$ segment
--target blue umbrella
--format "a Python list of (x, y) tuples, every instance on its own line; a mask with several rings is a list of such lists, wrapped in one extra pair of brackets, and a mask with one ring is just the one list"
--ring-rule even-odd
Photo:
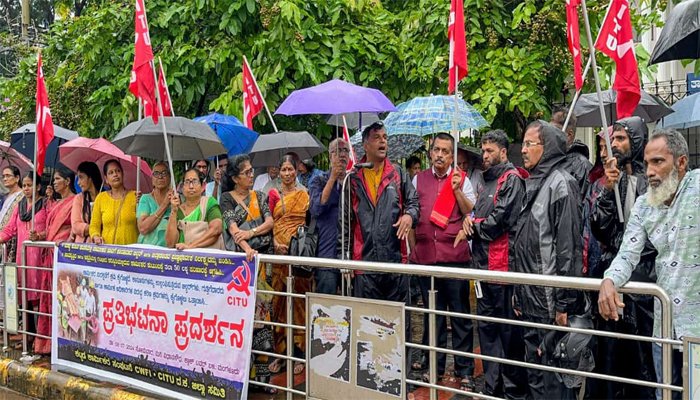
[[(441, 132), (451, 132), (453, 128), (453, 120), (455, 113), (454, 97), (439, 95), (438, 96), (418, 97), (399, 105), (396, 112), (390, 113), (384, 121), (388, 131), (392, 134), (411, 134), (423, 136)], [(459, 98), (458, 102), (457, 125), (458, 132), (470, 129), (477, 129), (487, 126), (487, 122), (473, 106)]]
[(700, 126), (700, 93), (696, 93), (681, 100), (676, 103), (671, 107), (675, 112), (662, 118), (662, 127), (665, 128), (686, 129)]
[(259, 134), (245, 127), (235, 116), (213, 113), (208, 115), (194, 118), (194, 121), (206, 123), (214, 130), (226, 149), (229, 157), (244, 153), (250, 152), (259, 135)]

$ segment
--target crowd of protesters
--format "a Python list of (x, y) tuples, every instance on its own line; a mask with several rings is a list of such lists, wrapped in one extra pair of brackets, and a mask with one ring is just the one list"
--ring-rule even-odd
[[(650, 296), (639, 295), (618, 296), (617, 289), (629, 280), (658, 283), (673, 300), (673, 321), (676, 338), (700, 335), (699, 307), (700, 265), (698, 261), (700, 186), (700, 170), (688, 171), (688, 148), (683, 136), (673, 130), (658, 130), (648, 135), (646, 124), (638, 117), (624, 118), (599, 135), (595, 164), (589, 162), (589, 149), (575, 138), (575, 117), (564, 127), (566, 110), (556, 110), (550, 122), (534, 121), (525, 130), (521, 153), (524, 167), (517, 167), (508, 160), (509, 140), (505, 131), (493, 130), (481, 136), (481, 157), (477, 161), (461, 148), (454, 168), (455, 143), (452, 136), (441, 132), (431, 139), (427, 168), (422, 168), (420, 157), (409, 158), (404, 169), (388, 160), (387, 131), (380, 120), (361, 131), (365, 155), (357, 169), (346, 178), (351, 145), (339, 138), (329, 144), (329, 171), (320, 171), (313, 162), (290, 153), (256, 177), (248, 155), (194, 161), (175, 191), (167, 164), (158, 161), (152, 168), (153, 192), (140, 195), (125, 188), (123, 168), (116, 159), (105, 163), (102, 171), (92, 162), (81, 163), (77, 173), (56, 169), (49, 187), (10, 166), (3, 170), (3, 184), (8, 191), (0, 210), (0, 242), (7, 244), (9, 261), (20, 260), (20, 244), (26, 240), (68, 241), (122, 245), (139, 243), (179, 249), (214, 248), (245, 253), (251, 259), (256, 253), (287, 254), (300, 227), (313, 225), (318, 236), (317, 257), (509, 271), (558, 276), (604, 278), (598, 299), (576, 290), (485, 282), (472, 282), (440, 278), (411, 279), (408, 275), (355, 271), (352, 284), (354, 296), (428, 305), (428, 291), (437, 290), (436, 307), (440, 310), (470, 314), (472, 292), (477, 297), (475, 313), (485, 316), (648, 336), (659, 335), (659, 315)], [(484, 394), (509, 398), (657, 398), (656, 391), (639, 386), (594, 380), (582, 391), (581, 379), (484, 360)], [(567, 336), (549, 330), (480, 321), (477, 326), (478, 342), (483, 355), (555, 366), (565, 366), (555, 348), (567, 344)], [(589, 352), (576, 352), (574, 368), (649, 381), (660, 379), (661, 346), (645, 342), (599, 337), (584, 343)], [(259, 288), (284, 292), (289, 272), (294, 276), (294, 291), (338, 294), (343, 280), (338, 269), (307, 269), (282, 265), (260, 268)], [(452, 350), (474, 352), (474, 327), (470, 319), (436, 315), (437, 346), (445, 348), (450, 330)], [(281, 328), (255, 327), (254, 349), (282, 353), (291, 345), (295, 357), (305, 357), (304, 333), (296, 331), (290, 344)], [(440, 380), (453, 379), (465, 390), (474, 390), (474, 359), (455, 355), (453, 370), (447, 371), (445, 353), (438, 353), (437, 370)], [(259, 298), (255, 318), (286, 323), (285, 297)], [(251, 378), (266, 382), (287, 365), (281, 360), (255, 355)], [(28, 269), (26, 287), (50, 291), (51, 271)], [(53, 259), (50, 249), (28, 248), (25, 264), (50, 267)], [(28, 291), (29, 307), (42, 312), (51, 312), (51, 296)], [(428, 356), (417, 352), (409, 367), (427, 380)], [(29, 318), (28, 331), (50, 336), (50, 320)], [(302, 299), (293, 299), (294, 325), (305, 325), (305, 305)], [(51, 342), (36, 337), (33, 344), (35, 353), (48, 354)], [(674, 349), (674, 384), (679, 384), (681, 357)], [(341, 209), (342, 183), (347, 178), (347, 206)], [(609, 135), (613, 157), (608, 159), (604, 135)], [(618, 187), (622, 209), (618, 211), (613, 188)], [(426, 314), (422, 344), (429, 344)], [(304, 364), (294, 363), (294, 374), (303, 373)]]

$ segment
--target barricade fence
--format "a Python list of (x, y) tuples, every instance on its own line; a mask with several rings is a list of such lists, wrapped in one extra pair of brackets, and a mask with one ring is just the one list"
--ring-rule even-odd
[[(671, 303), (668, 294), (656, 284), (631, 282), (618, 290), (624, 294), (637, 294), (654, 296), (661, 303), (661, 338), (657, 338), (587, 329), (558, 326), (513, 319), (505, 319), (468, 313), (436, 310), (436, 290), (428, 290), (428, 304), (423, 308), (406, 305), (405, 311), (428, 315), (429, 345), (411, 342), (406, 338), (406, 348), (429, 352), (429, 381), (406, 379), (406, 384), (429, 388), (431, 400), (436, 399), (439, 390), (482, 399), (499, 399), (491, 396), (438, 385), (437, 368), (437, 354), (441, 353), (526, 368), (660, 389), (664, 400), (670, 400), (672, 392), (683, 392), (683, 387), (671, 385), (671, 348), (682, 346), (682, 342), (673, 338)], [(510, 325), (564, 332), (571, 332), (603, 337), (656, 343), (662, 346), (662, 383), (652, 382), (590, 372), (537, 364), (438, 347), (435, 327), (437, 315)], [(339, 270), (343, 275), (343, 283), (352, 271), (358, 271), (412, 275), (434, 278), (444, 278), (475, 281), (517, 285), (529, 285), (590, 291), (595, 299), (601, 283), (601, 279), (566, 277), (423, 265), (355, 261), (260, 254), (259, 259), (261, 268), (268, 264), (287, 265), (286, 291), (262, 290), (256, 292), (261, 295), (280, 296), (286, 299), (286, 322), (254, 320), (255, 324), (284, 329), (287, 343), (285, 354), (252, 349), (252, 354), (282, 359), (286, 364), (286, 382), (284, 386), (250, 380), (248, 384), (284, 391), (290, 400), (296, 395), (304, 396), (308, 394), (308, 383), (301, 389), (294, 387), (293, 363), (306, 364), (306, 359), (294, 356), (293, 335), (295, 330), (304, 332), (308, 339), (307, 327), (293, 324), (293, 299), (309, 300), (305, 293), (294, 293), (294, 278), (291, 266), (306, 266), (312, 268), (327, 268)], [(23, 265), (28, 247), (50, 249), (56, 247), (53, 242), (26, 242), (22, 243), (21, 259), (18, 268), (20, 280), (17, 284), (20, 300), (17, 312), (21, 313), (21, 326), (17, 333), (22, 334), (22, 361), (30, 363), (35, 359), (29, 346), (29, 337), (51, 339), (28, 330), (29, 318), (51, 315), (33, 309), (27, 298), (28, 293), (53, 294), (56, 289), (50, 291), (27, 287), (26, 271), (52, 271), (52, 268)], [(9, 344), (6, 325), (3, 317), (2, 326), (5, 352)], [(2, 260), (3, 276), (6, 258), (3, 244)], [(307, 380), (310, 372), (305, 368)], [(3, 293), (6, 285), (2, 281)], [(405, 357), (410, 357), (407, 350)], [(6, 311), (3, 306), (3, 316)]]

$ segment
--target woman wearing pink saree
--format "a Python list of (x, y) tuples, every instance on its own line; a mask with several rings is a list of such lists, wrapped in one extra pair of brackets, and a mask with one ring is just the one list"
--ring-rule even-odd
[[(31, 171), (22, 179), (22, 189), (25, 196), (14, 210), (9, 222), (0, 233), (0, 243), (5, 243), (15, 236), (17, 240), (17, 247), (16, 258), (19, 265), (22, 251), (22, 242), (29, 240), (44, 240), (46, 227), (47, 211), (44, 205), (44, 199), (39, 193), (42, 184), (33, 181), (33, 176)], [(18, 270), (21, 285), (29, 289), (40, 289), (38, 271), (34, 269), (26, 269), (26, 282), (21, 282), (22, 270)], [(29, 247), (26, 252), (26, 258), (23, 265), (34, 266), (41, 266), (41, 248)], [(38, 292), (27, 290), (26, 295), (29, 308), (36, 310), (38, 303)], [(30, 317), (26, 328), (30, 332), (36, 332), (34, 318)], [(34, 220), (34, 228), (32, 232), (32, 207), (32, 203), (35, 213)]]
[[(57, 243), (69, 240), (71, 233), (71, 215), (74, 197), (74, 187), (75, 175), (70, 170), (60, 169), (54, 173), (53, 186), (54, 191), (60, 198), (47, 204), (48, 212), (46, 227), (46, 240)], [(51, 337), (51, 317), (39, 315), (37, 325), (37, 334)], [(51, 350), (51, 340), (37, 336), (34, 342), (34, 353), (39, 354), (49, 354)], [(46, 270), (39, 270), (39, 283), (41, 290), (52, 292), (52, 271)], [(51, 314), (52, 306), (52, 296), (48, 293), (39, 293), (39, 312)], [(41, 266), (52, 268), (54, 254), (53, 249), (44, 249)]]

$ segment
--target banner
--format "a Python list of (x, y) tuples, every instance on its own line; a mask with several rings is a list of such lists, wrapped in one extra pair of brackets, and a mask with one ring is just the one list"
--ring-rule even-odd
[(55, 255), (53, 281), (54, 286), (52, 352), (52, 364), (66, 366), (177, 398), (218, 399), (238, 399), (247, 397), (256, 288), (257, 263), (246, 263), (244, 255), (206, 250), (181, 252), (162, 248), (133, 246), (126, 247), (65, 243), (59, 246)]

